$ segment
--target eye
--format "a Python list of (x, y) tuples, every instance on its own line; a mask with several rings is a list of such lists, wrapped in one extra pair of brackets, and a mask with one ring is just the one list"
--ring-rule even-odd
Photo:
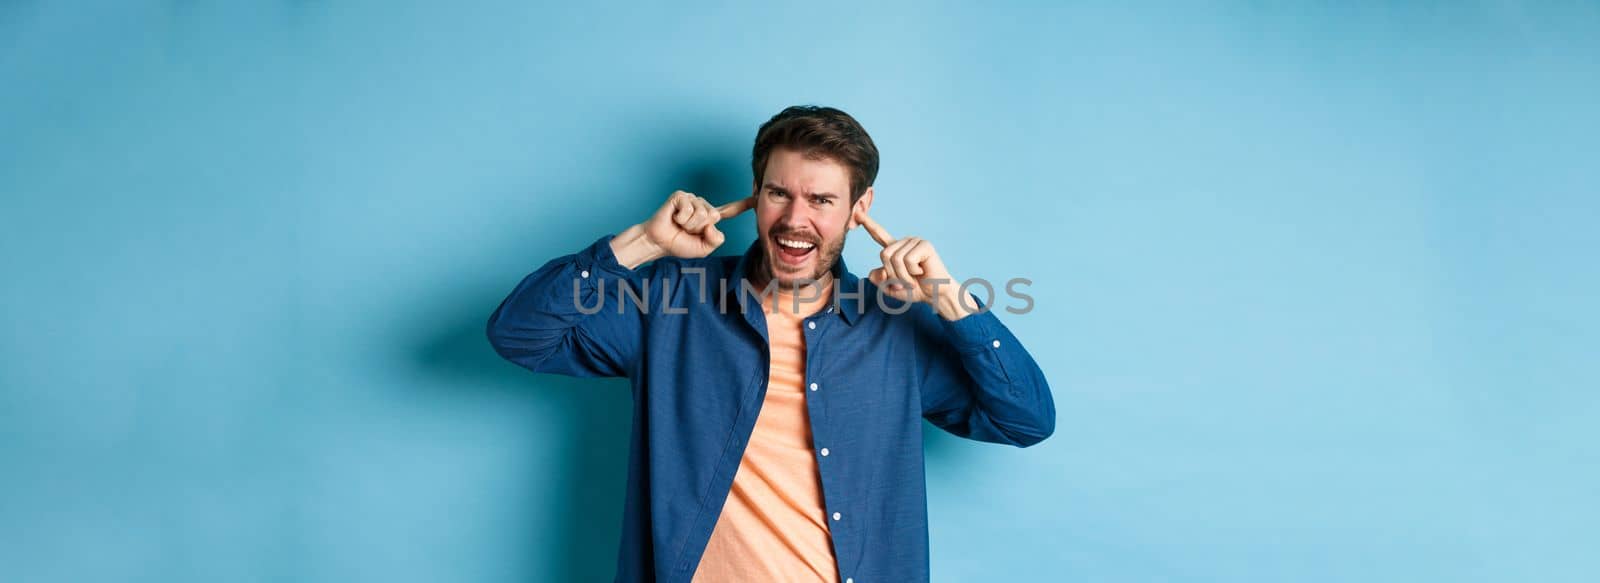
[(833, 202), (831, 198), (823, 197), (812, 197), (812, 202), (815, 204), (827, 205), (831, 205)]
[(770, 190), (769, 193), (770, 196), (776, 198), (787, 198), (788, 194), (784, 192), (775, 190)]

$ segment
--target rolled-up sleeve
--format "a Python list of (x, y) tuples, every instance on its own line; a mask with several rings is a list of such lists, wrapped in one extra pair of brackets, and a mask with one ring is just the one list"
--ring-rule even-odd
[(1049, 386), (1039, 366), (1021, 343), (992, 311), (971, 314), (955, 321), (945, 320), (930, 309), (916, 311), (915, 325), (919, 360), (919, 379), (924, 417), (937, 426), (959, 436), (981, 441), (1026, 447), (1042, 441), (1054, 432), (1055, 408)]
[(490, 316), (486, 330), (490, 343), (503, 358), (533, 371), (584, 377), (618, 377), (631, 375), (637, 368), (642, 349), (643, 314), (634, 297), (649, 304), (648, 287), (642, 284), (650, 278), (651, 264), (631, 270), (618, 262), (609, 244), (613, 236), (608, 234), (578, 253), (555, 258), (524, 278)]

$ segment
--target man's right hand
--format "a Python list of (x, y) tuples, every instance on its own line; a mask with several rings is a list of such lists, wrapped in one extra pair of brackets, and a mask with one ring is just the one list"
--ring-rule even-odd
[(698, 258), (708, 256), (725, 241), (725, 235), (714, 226), (721, 220), (736, 216), (755, 206), (756, 198), (752, 196), (715, 208), (702, 197), (683, 191), (676, 191), (650, 218), (619, 233), (610, 243), (619, 263), (631, 269), (660, 257)]

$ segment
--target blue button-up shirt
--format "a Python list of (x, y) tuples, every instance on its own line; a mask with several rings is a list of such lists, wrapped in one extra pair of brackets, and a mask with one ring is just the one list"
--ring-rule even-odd
[[(767, 390), (769, 347), (758, 287), (741, 283), (760, 258), (759, 241), (742, 256), (717, 256), (700, 259), (665, 258), (631, 270), (618, 263), (605, 236), (580, 252), (554, 259), (526, 277), (489, 318), (488, 335), (499, 355), (533, 371), (585, 377), (628, 377), (632, 380), (633, 415), (628, 482), (616, 581), (688, 582), (694, 573), (728, 495)], [(875, 285), (848, 272), (841, 258), (833, 270), (837, 283), (832, 307), (806, 318), (804, 327), (806, 403), (815, 451), (828, 447), (830, 455), (816, 458), (839, 578), (854, 583), (926, 581), (928, 577), (928, 532), (921, 418), (963, 438), (1026, 447), (1053, 433), (1055, 413), (1047, 382), (1037, 364), (991, 310), (947, 322), (924, 303), (907, 304), (879, 294)]]

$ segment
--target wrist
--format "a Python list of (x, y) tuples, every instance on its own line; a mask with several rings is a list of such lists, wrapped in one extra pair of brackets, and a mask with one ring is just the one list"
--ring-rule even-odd
[(932, 302), (935, 311), (944, 319), (948, 321), (955, 321), (976, 312), (977, 307), (964, 300), (960, 292), (954, 289), (940, 293)]
[(657, 245), (649, 240), (642, 225), (636, 224), (619, 233), (611, 240), (610, 245), (618, 263), (631, 270), (639, 266), (664, 256), (662, 249)]

